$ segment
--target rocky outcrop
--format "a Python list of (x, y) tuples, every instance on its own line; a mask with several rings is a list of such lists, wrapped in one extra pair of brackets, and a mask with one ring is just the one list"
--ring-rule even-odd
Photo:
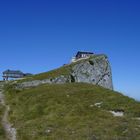
[(71, 82), (70, 79), (71, 81), (70, 77), (68, 77), (61, 75), (61, 76), (54, 78), (47, 79), (41, 80), (36, 80), (20, 83), (22, 84), (18, 84), (17, 88), (25, 88), (34, 87), (44, 84), (59, 84), (70, 83)]
[(111, 89), (113, 89), (112, 78), (111, 68), (108, 60), (107, 56), (103, 55), (101, 55), (93, 57), (86, 61), (84, 61), (75, 65), (72, 69), (73, 73), (72, 71), (72, 77), (73, 77), (75, 82), (80, 82), (91, 83), (95, 85), (99, 85), (106, 88)]
[(112, 77), (111, 68), (108, 59), (106, 55), (94, 55), (93, 57), (82, 60), (75, 63), (70, 64), (71, 69), (69, 74), (64, 76), (63, 74), (55, 78), (50, 77), (49, 79), (40, 80), (36, 80), (25, 82), (22, 83), (18, 85), (18, 87), (23, 88), (38, 86), (39, 85), (48, 83), (49, 84), (59, 84), (75, 82), (79, 82), (88, 83), (96, 85), (100, 85), (101, 86), (112, 90), (113, 88)]

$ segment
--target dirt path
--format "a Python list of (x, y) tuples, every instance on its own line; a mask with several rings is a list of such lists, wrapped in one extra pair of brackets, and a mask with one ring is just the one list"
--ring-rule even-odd
[(8, 120), (8, 116), (10, 109), (11, 108), (7, 105), (6, 104), (4, 98), (3, 89), (2, 91), (2, 86), (0, 86), (0, 104), (4, 106), (5, 108), (4, 114), (2, 120), (2, 124), (4, 129), (6, 133), (7, 139), (10, 140), (16, 140), (16, 129), (12, 127), (12, 126)]

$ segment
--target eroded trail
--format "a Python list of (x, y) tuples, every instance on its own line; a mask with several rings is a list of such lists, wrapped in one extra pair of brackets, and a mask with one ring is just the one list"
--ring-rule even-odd
[(7, 139), (10, 140), (16, 140), (16, 130), (17, 129), (13, 128), (8, 119), (8, 113), (9, 115), (10, 107), (7, 105), (6, 105), (3, 92), (3, 85), (0, 85), (0, 103), (3, 107), (4, 106), (5, 109), (4, 114), (2, 120), (2, 124), (4, 129), (6, 133)]

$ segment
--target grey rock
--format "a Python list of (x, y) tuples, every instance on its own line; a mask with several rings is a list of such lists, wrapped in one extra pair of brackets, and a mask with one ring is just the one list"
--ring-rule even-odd
[(44, 84), (59, 84), (70, 83), (70, 78), (68, 77), (66, 77), (62, 75), (59, 77), (53, 78), (41, 80), (36, 80), (25, 82), (22, 83), (17, 86), (17, 88), (25, 88), (34, 87)]
[(48, 84), (46, 83), (50, 84), (53, 83), (49, 80), (51, 79), (47, 79), (43, 80), (36, 80), (32, 81), (24, 82), (20, 84), (18, 84), (17, 88), (25, 88), (34, 87), (44, 84)]
[(36, 81), (32, 81), (24, 82), (18, 85), (18, 88), (26, 88), (40, 85), (41, 83), (41, 81), (39, 80), (34, 80)]
[(79, 63), (80, 64), (75, 65), (72, 69), (73, 72), (72, 73), (73, 78), (74, 76), (75, 82), (79, 82), (90, 83), (95, 85), (99, 85), (101, 86), (112, 90), (113, 88), (112, 77), (111, 68), (108, 60), (106, 56), (104, 55), (102, 55), (96, 58), (92, 58), (88, 61)]
[(70, 81), (69, 77), (66, 77), (62, 75), (61, 76), (56, 78), (52, 80), (52, 84), (53, 83), (59, 84), (70, 83)]

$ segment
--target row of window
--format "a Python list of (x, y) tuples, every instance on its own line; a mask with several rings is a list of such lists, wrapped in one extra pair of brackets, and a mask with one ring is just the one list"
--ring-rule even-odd
[(25, 75), (21, 74), (5, 74), (2, 76), (9, 77), (23, 77)]

